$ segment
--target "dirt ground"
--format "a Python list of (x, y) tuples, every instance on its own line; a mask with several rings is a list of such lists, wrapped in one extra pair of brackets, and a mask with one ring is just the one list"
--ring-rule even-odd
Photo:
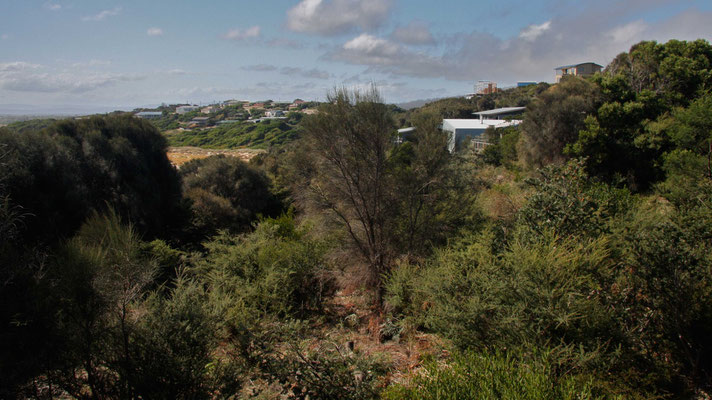
[(193, 159), (204, 158), (214, 155), (222, 154), (228, 156), (237, 157), (246, 162), (258, 154), (266, 151), (265, 150), (255, 149), (206, 149), (195, 147), (169, 147), (167, 153), (168, 158), (172, 164), (178, 167)]

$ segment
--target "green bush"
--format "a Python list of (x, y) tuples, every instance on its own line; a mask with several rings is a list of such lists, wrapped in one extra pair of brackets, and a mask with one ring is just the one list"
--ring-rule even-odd
[(321, 309), (324, 297), (332, 291), (333, 287), (332, 279), (323, 260), (326, 247), (324, 242), (308, 238), (306, 232), (294, 227), (292, 217), (284, 216), (278, 219), (267, 219), (262, 221), (250, 235), (234, 236), (224, 233), (205, 243), (208, 253), (201, 267), (206, 274), (214, 291), (228, 297), (233, 305), (230, 316), (236, 323), (247, 320), (258, 320), (264, 316), (304, 316), (311, 312)]
[(386, 390), (383, 396), (385, 400), (416, 399), (430, 400), (463, 399), (523, 399), (540, 400), (607, 399), (616, 397), (603, 394), (595, 387), (593, 378), (582, 376), (577, 376), (561, 370), (552, 351), (497, 351), (493, 353), (471, 353), (457, 354), (449, 364), (442, 364), (432, 360), (426, 363), (424, 370), (417, 374), (407, 383), (393, 385)]
[(201, 238), (213, 234), (220, 229), (226, 229), (236, 233), (249, 231), (258, 216), (275, 216), (281, 211), (282, 205), (279, 199), (272, 193), (270, 181), (264, 174), (237, 158), (220, 155), (201, 159), (195, 159), (182, 166), (180, 170), (186, 198), (191, 202), (193, 230)]
[(563, 237), (580, 235), (594, 237), (608, 231), (611, 218), (626, 212), (632, 204), (630, 193), (625, 189), (617, 189), (589, 178), (584, 170), (584, 160), (573, 160), (561, 166), (552, 165), (539, 170), (541, 177), (527, 180), (527, 183), (536, 190), (528, 199), (527, 203), (519, 212), (519, 223), (533, 233), (541, 234), (545, 231), (550, 230)]

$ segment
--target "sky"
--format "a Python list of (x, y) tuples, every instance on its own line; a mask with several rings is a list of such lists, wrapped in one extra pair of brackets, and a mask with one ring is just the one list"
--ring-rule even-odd
[(477, 80), (490, 80), (505, 88), (519, 81), (553, 81), (556, 66), (590, 61), (605, 65), (640, 40), (712, 40), (712, 1), (616, 0), (581, 1), (575, 0), (261, 0), (173, 0), (0, 0), (0, 114), (56, 111), (77, 113), (181, 103), (205, 104), (228, 99), (290, 101), (295, 99), (322, 100), (336, 87), (361, 88), (375, 83), (388, 103), (462, 95), (472, 92)]

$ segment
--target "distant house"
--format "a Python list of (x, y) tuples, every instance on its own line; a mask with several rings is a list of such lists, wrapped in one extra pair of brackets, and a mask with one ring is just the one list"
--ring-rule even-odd
[(207, 126), (210, 118), (208, 117), (194, 117), (190, 122), (190, 126), (194, 125), (198, 127), (202, 127)]
[(586, 77), (584, 76), (591, 76), (598, 72), (602, 70), (603, 66), (592, 62), (586, 62), (584, 63), (569, 65), (562, 66), (555, 68), (556, 74), (556, 82), (559, 83), (563, 77), (569, 75)]
[(136, 117), (144, 119), (154, 119), (161, 118), (163, 114), (162, 112), (158, 111), (142, 111), (144, 112), (139, 112), (135, 114)]
[(177, 107), (175, 112), (178, 114), (185, 114), (190, 112), (195, 111), (200, 109), (200, 107), (196, 106), (181, 106)]
[(492, 81), (481, 80), (476, 83), (474, 87), (475, 91), (474, 95), (483, 95), (495, 93), (502, 91), (497, 88), (497, 83)]
[(217, 106), (208, 106), (201, 109), (201, 111), (202, 114), (208, 114), (217, 112), (221, 110), (221, 107)]
[(281, 110), (269, 110), (265, 112), (265, 117), (280, 117), (284, 116), (284, 112)]
[(482, 119), (444, 119), (442, 125), (442, 130), (448, 133), (448, 151), (453, 152), (460, 147), (463, 141), (468, 138), (472, 139), (473, 146), (477, 149), (482, 149), (490, 144), (484, 136), (485, 131), (490, 127), (497, 128), (502, 128), (512, 126), (517, 126), (522, 121), (516, 120)]
[(252, 103), (252, 104), (242, 107), (249, 110), (256, 109), (260, 109), (265, 108), (265, 104), (263, 103)]

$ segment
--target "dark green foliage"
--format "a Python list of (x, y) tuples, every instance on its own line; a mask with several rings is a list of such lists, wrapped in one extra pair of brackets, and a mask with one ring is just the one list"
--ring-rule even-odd
[(573, 160), (562, 166), (552, 165), (539, 171), (541, 177), (527, 180), (528, 184), (535, 188), (535, 192), (529, 197), (527, 204), (518, 213), (522, 225), (538, 235), (550, 230), (559, 236), (596, 236), (608, 230), (607, 224), (612, 217), (626, 212), (633, 202), (627, 189), (616, 189), (591, 179), (585, 173), (583, 160)]
[(517, 147), (520, 137), (520, 130), (516, 127), (510, 127), (506, 128), (494, 129), (491, 128), (485, 133), (490, 144), (483, 150), (482, 155), (483, 161), (487, 164), (496, 166), (503, 165), (510, 169), (514, 168), (518, 158)]
[(359, 400), (378, 399), (380, 390), (378, 386), (379, 378), (387, 372), (387, 367), (384, 363), (353, 352), (332, 342), (323, 342), (319, 347), (310, 349), (300, 343), (295, 337), (287, 342), (286, 350), (270, 354), (265, 359), (266, 363), (262, 366), (264, 378), (279, 383), (282, 389), (281, 394), (300, 399), (312, 398), (317, 399), (348, 399)]
[(219, 229), (227, 229), (233, 232), (244, 232), (249, 230), (259, 215), (270, 216), (278, 215), (282, 209), (281, 202), (272, 192), (270, 180), (261, 172), (253, 168), (238, 158), (219, 155), (201, 159), (195, 159), (183, 165), (180, 170), (186, 198), (190, 201), (193, 217), (193, 225), (200, 237), (212, 234)]
[(244, 122), (224, 125), (209, 129), (177, 132), (167, 135), (168, 141), (171, 146), (191, 146), (207, 148), (234, 148), (241, 147), (266, 148), (285, 144), (299, 137), (299, 128), (282, 120), (266, 120), (258, 123)]
[(33, 331), (35, 344), (24, 349), (26, 360), (33, 360), (40, 369), (26, 377), (26, 393), (41, 397), (55, 397), (64, 393), (78, 398), (211, 398), (217, 389), (233, 393), (239, 389), (240, 383), (235, 364), (214, 358), (213, 352), (221, 339), (219, 328), (219, 309), (209, 302), (203, 284), (179, 276), (172, 290), (149, 291), (157, 270), (156, 262), (146, 254), (135, 230), (122, 224), (115, 213), (104, 217), (95, 215), (83, 225), (78, 235), (65, 245), (52, 260), (44, 278), (39, 282), (52, 285), (43, 295), (54, 302), (53, 307), (46, 307), (43, 311), (51, 314), (51, 322), (44, 332)]
[(527, 349), (526, 351), (496, 351), (491, 354), (469, 352), (457, 355), (447, 366), (439, 364), (433, 360), (426, 363), (425, 371), (414, 376), (410, 383), (393, 385), (386, 390), (383, 398), (395, 400), (406, 399), (440, 400), (479, 399), (513, 399), (552, 400), (597, 399), (618, 398), (599, 393), (594, 384), (593, 379), (561, 371), (557, 361), (561, 357), (553, 351), (544, 351)]
[[(703, 110), (707, 107), (706, 100), (694, 101), (698, 98), (706, 96), (712, 86), (712, 47), (705, 39), (689, 42), (672, 40), (664, 44), (653, 42), (642, 42), (633, 46), (629, 53), (621, 53), (602, 74), (593, 79), (602, 92), (602, 102), (586, 120), (586, 127), (578, 132), (578, 140), (567, 149), (568, 154), (587, 157), (587, 167), (590, 173), (610, 181), (624, 177), (630, 187), (637, 190), (645, 190), (653, 183), (664, 179), (662, 168), (664, 154), (677, 148), (687, 149), (693, 140), (696, 146), (703, 145), (699, 139), (706, 136), (700, 128), (706, 124)], [(692, 104), (689, 113), (676, 108), (687, 107)], [(668, 135), (670, 125), (679, 126), (672, 129), (672, 135)], [(690, 129), (679, 129), (680, 125), (686, 125)], [(673, 121), (668, 115), (673, 112)]]
[(222, 359), (213, 354), (221, 338), (221, 323), (219, 311), (210, 300), (201, 282), (179, 277), (175, 288), (167, 294), (153, 293), (141, 304), (139, 313), (145, 313), (137, 321), (131, 343), (131, 363), (120, 370), (135, 394), (143, 398), (182, 399), (213, 399), (217, 392), (226, 397), (238, 392), (242, 385), (242, 370), (235, 361), (226, 357)]
[(459, 191), (467, 182), (463, 177), (465, 170), (457, 167), (445, 147), (446, 137), (438, 128), (439, 119), (436, 114), (424, 113), (414, 117), (419, 125), (412, 142), (396, 145), (392, 114), (382, 102), (375, 88), (366, 93), (351, 93), (342, 88), (330, 96), (330, 102), (323, 105), (319, 114), (303, 121), (304, 133), (301, 150), (294, 159), (293, 192), (303, 209), (317, 209), (343, 228), (342, 233), (348, 238), (353, 250), (367, 266), (363, 285), (375, 291), (376, 302), (380, 303), (383, 275), (391, 266), (394, 258), (402, 254), (418, 255), (428, 253), (433, 242), (442, 242), (447, 236), (473, 218), (470, 214), (472, 193)]
[(584, 118), (596, 109), (599, 94), (599, 90), (597, 86), (579, 77), (569, 77), (558, 84), (541, 93), (536, 100), (529, 104), (521, 128), (522, 134), (521, 155), (529, 166), (538, 167), (565, 160), (564, 149), (568, 144), (575, 142), (578, 136), (578, 131), (584, 127)]
[(626, 268), (621, 280), (622, 305), (627, 311), (626, 316), (627, 328), (634, 332), (635, 345), (649, 364), (667, 372), (668, 379), (680, 386), (708, 383), (712, 368), (710, 361), (712, 354), (712, 261), (710, 254), (712, 213), (708, 203), (684, 214), (662, 213), (658, 210), (642, 209), (620, 235), (619, 244), (625, 258)]
[(33, 217), (25, 219), (25, 237), (29, 240), (55, 240), (73, 233), (93, 210), (104, 210), (109, 204), (123, 217), (132, 221), (139, 230), (149, 235), (165, 234), (179, 218), (180, 187), (177, 174), (165, 155), (166, 142), (149, 123), (127, 116), (108, 116), (58, 122), (41, 132), (14, 133), (6, 131), (0, 132), (0, 143), (6, 146), (8, 153), (5, 161), (9, 172), (6, 178), (8, 193), (14, 203), (22, 206)]

